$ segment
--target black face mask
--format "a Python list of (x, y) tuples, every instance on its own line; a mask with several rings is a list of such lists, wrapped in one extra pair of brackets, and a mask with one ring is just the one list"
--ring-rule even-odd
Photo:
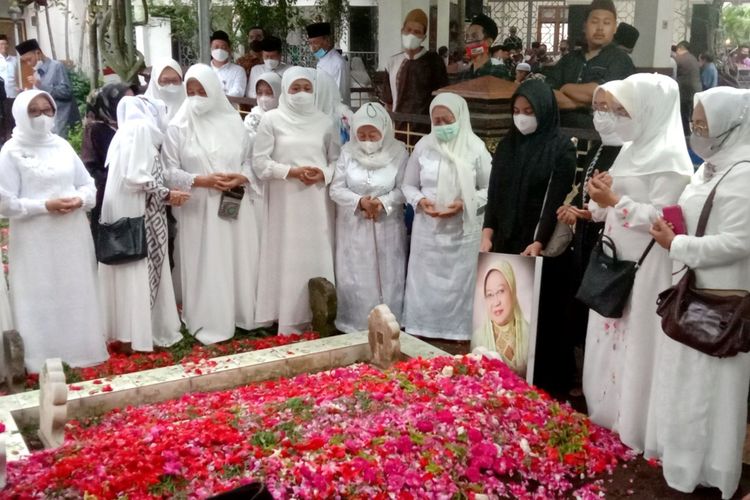
[(255, 40), (257, 41), (252, 41), (250, 44), (250, 50), (254, 52), (259, 53), (262, 51), (262, 43), (263, 42)]

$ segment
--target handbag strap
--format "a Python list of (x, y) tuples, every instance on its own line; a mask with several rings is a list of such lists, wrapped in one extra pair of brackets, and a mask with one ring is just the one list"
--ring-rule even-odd
[(705, 202), (699, 218), (697, 229), (695, 235), (696, 237), (700, 237), (704, 236), (710, 214), (712, 209), (716, 191), (719, 185), (730, 172), (738, 165), (742, 163), (750, 163), (749, 161), (745, 160), (736, 163), (728, 169), (714, 186), (707, 198)]
[(635, 268), (638, 269), (642, 264), (654, 246), (655, 242), (656, 244), (656, 239), (652, 239), (639, 259), (636, 264)]
[[(608, 246), (612, 252), (612, 255), (615, 260), (617, 259), (617, 254), (616, 247), (612, 238), (604, 234), (604, 230), (602, 229), (599, 239), (597, 243), (602, 249), (606, 246)], [(644, 251), (639, 259), (636, 263), (635, 267), (636, 271), (642, 264), (654, 246), (657, 240), (652, 239)]]

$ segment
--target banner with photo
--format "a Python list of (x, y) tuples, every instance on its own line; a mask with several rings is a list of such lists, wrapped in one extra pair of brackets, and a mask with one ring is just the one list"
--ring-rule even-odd
[(537, 321), (542, 267), (542, 257), (528, 257), (515, 254), (479, 253), (477, 279), (475, 293), (471, 350), (499, 358), (521, 377), (533, 384)]

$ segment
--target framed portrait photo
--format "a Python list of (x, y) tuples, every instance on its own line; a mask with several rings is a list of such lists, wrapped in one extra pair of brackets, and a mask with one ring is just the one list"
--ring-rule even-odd
[(471, 342), (471, 351), (499, 358), (518, 375), (529, 383), (533, 383), (537, 322), (542, 266), (542, 257), (528, 257), (515, 254), (480, 253), (478, 259), (477, 280), (475, 292), (473, 318), (473, 332)]

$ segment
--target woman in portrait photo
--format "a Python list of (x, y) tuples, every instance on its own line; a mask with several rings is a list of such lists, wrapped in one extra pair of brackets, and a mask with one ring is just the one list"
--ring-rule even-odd
[(504, 260), (500, 260), (491, 267), (484, 277), (483, 286), (483, 293), (487, 314), (487, 318), (484, 324), (473, 333), (471, 344), (472, 350), (497, 352), (503, 362), (522, 378), (526, 376), (529, 341), (529, 325), (524, 316), (518, 299), (516, 278), (511, 264)]

